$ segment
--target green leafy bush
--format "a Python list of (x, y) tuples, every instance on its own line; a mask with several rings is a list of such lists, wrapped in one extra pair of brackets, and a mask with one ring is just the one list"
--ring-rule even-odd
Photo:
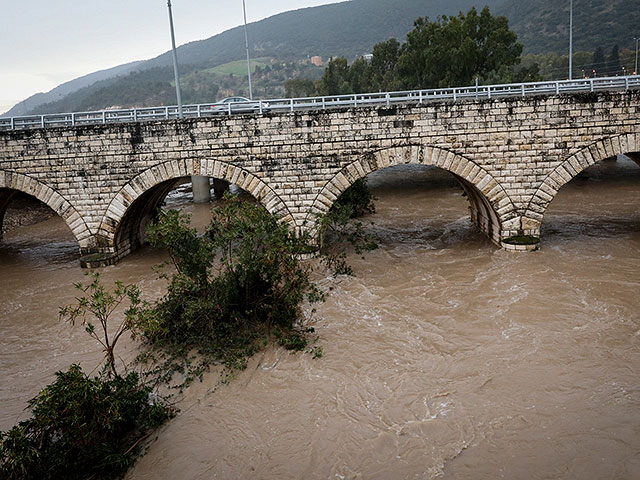
[(316, 217), (316, 227), (319, 233), (321, 257), (325, 265), (336, 274), (343, 275), (353, 275), (353, 271), (346, 261), (346, 251), (337, 246), (345, 242), (353, 248), (358, 255), (376, 249), (378, 245), (375, 237), (366, 231), (362, 223), (353, 219), (375, 212), (373, 198), (367, 185), (366, 177), (357, 181), (340, 196), (327, 214)]
[(343, 209), (347, 209), (350, 218), (358, 218), (370, 213), (375, 213), (375, 206), (373, 202), (373, 197), (368, 187), (366, 176), (356, 181), (346, 190), (342, 194), (338, 199), (331, 210)]
[(58, 372), (56, 381), (45, 388), (27, 404), (34, 414), (30, 419), (21, 422), (9, 431), (0, 433), (0, 477), (7, 480), (20, 479), (82, 479), (93, 478), (108, 479), (121, 477), (133, 462), (140, 450), (140, 443), (153, 430), (172, 416), (174, 411), (159, 401), (150, 401), (151, 388), (140, 384), (137, 373), (131, 373), (124, 377), (116, 376), (112, 378), (91, 378), (86, 376), (78, 365), (72, 365), (67, 372)]
[[(227, 195), (224, 205), (214, 210), (212, 220), (205, 235), (199, 235), (196, 230), (190, 227), (188, 215), (172, 210), (161, 213), (156, 224), (149, 228), (148, 237), (151, 244), (168, 250), (176, 272), (167, 277), (169, 281), (168, 293), (139, 317), (138, 326), (152, 345), (163, 347), (178, 355), (186, 355), (194, 349), (212, 360), (221, 360), (227, 367), (242, 368), (246, 363), (246, 358), (263, 346), (276, 328), (285, 338), (294, 334), (305, 339), (307, 334), (301, 324), (301, 305), (304, 300), (315, 301), (321, 299), (322, 295), (309, 279), (310, 267), (300, 262), (297, 257), (307, 248), (308, 239), (298, 237), (283, 224), (258, 205)], [(297, 341), (292, 344), (298, 350), (301, 342)]]

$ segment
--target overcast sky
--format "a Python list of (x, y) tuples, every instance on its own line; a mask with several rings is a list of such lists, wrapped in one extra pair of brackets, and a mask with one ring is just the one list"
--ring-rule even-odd
[[(168, 18), (167, 0), (0, 0), (0, 114), (16, 103), (38, 92), (46, 92), (64, 82), (92, 72), (137, 60), (152, 58), (171, 48)], [(206, 38), (243, 23), (242, 0), (171, 0), (177, 45)], [(281, 12), (305, 7), (335, 3), (339, 0), (246, 0), (247, 22), (253, 22)]]

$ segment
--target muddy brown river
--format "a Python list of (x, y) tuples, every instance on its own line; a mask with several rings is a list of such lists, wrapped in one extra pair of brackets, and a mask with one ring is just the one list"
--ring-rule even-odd
[[(357, 276), (336, 278), (318, 273), (319, 284), (334, 289), (311, 319), (325, 353), (318, 359), (272, 347), (252, 359), (248, 369), (224, 386), (213, 373), (189, 389), (180, 403), (181, 414), (161, 429), (127, 479), (534, 479), (640, 479), (640, 168), (624, 158), (594, 166), (562, 189), (546, 214), (540, 252), (519, 254), (499, 250), (470, 224), (467, 202), (452, 176), (442, 170), (410, 166), (393, 168), (371, 175), (369, 183), (377, 200), (377, 213), (367, 218), (380, 240), (380, 248), (364, 257), (348, 257)], [(23, 410), (28, 400), (53, 379), (54, 372), (78, 361), (89, 372), (100, 362), (101, 353), (82, 330), (57, 321), (57, 309), (75, 298), (72, 283), (83, 279), (72, 234), (57, 216), (44, 222), (10, 231), (0, 245), (0, 427), (4, 431), (29, 414)], [(146, 248), (103, 270), (105, 279), (138, 283), (149, 298), (160, 295), (163, 285), (150, 268), (165, 259), (162, 253)], [(209, 206), (193, 206), (178, 195), (172, 202), (206, 220)], [(125, 360), (133, 356), (136, 347), (130, 340), (120, 351)]]

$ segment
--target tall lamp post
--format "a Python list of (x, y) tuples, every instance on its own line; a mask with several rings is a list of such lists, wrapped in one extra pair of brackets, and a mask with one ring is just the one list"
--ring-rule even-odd
[(173, 60), (174, 72), (176, 87), (176, 93), (178, 106), (178, 110), (179, 118), (183, 118), (183, 112), (181, 96), (180, 87), (179, 74), (178, 69), (177, 56), (173, 23), (171, 0), (167, 0), (171, 36), (172, 46)]
[(635, 75), (639, 74), (638, 69), (638, 43), (640, 39), (640, 38), (636, 37), (635, 39), (636, 45), (635, 60), (635, 64), (634, 75)]
[(572, 33), (573, 27), (573, 0), (570, 0), (570, 15), (569, 38), (569, 80), (572, 80), (572, 67), (573, 41), (572, 43), (573, 37)]
[(246, 48), (247, 64), (248, 73), (249, 89), (249, 95), (250, 99), (253, 99), (252, 90), (251, 70), (250, 61), (249, 45), (248, 41), (247, 22), (245, 0), (243, 0), (244, 27), (245, 39)]
[[(174, 74), (176, 86), (176, 92), (178, 107), (178, 116), (181, 120), (183, 117), (183, 110), (180, 87), (180, 83), (176, 48), (172, 12), (171, 0), (167, 0), (172, 46)], [(193, 199), (195, 203), (208, 203), (211, 199), (209, 178), (205, 176), (191, 176)]]

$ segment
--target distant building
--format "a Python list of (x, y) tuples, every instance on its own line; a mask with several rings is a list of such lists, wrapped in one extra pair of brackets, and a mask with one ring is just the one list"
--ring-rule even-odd
[(371, 61), (373, 57), (373, 54), (364, 54), (363, 53), (362, 58), (368, 61)]
[(311, 63), (316, 66), (320, 66), (319, 67), (323, 66), (323, 60), (321, 56), (314, 56), (312, 57), (311, 58)]

